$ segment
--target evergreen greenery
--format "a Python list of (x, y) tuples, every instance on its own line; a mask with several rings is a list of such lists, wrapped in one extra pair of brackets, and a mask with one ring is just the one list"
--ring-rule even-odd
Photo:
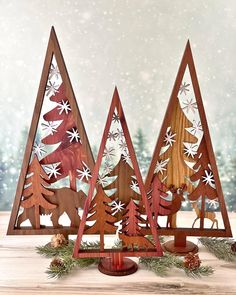
[(232, 261), (236, 261), (236, 252), (233, 252), (231, 249), (231, 245), (235, 242), (231, 239), (221, 238), (217, 238), (201, 237), (203, 238), (199, 238), (199, 240), (203, 246), (204, 245), (207, 249), (208, 251), (215, 255), (218, 259), (227, 261), (232, 262)]

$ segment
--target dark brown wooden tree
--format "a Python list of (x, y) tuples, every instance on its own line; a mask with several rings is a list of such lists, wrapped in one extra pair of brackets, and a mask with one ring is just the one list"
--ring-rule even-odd
[(111, 199), (107, 196), (101, 186), (99, 184), (97, 191), (97, 192), (90, 205), (90, 208), (88, 214), (90, 214), (87, 219), (87, 222), (91, 221), (95, 221), (95, 223), (90, 227), (86, 229), (85, 234), (99, 234), (100, 236), (100, 250), (104, 252), (104, 235), (105, 233), (110, 234), (115, 234), (117, 227), (113, 225), (115, 224), (113, 223), (117, 221), (113, 215), (112, 217), (112, 212), (111, 207), (107, 204), (111, 203)]
[[(82, 192), (77, 193), (76, 182), (76, 178), (86, 182), (91, 178), (91, 172), (94, 166), (94, 162), (91, 150), (80, 113), (61, 51), (54, 28), (52, 27), (49, 40), (40, 83), (31, 125), (28, 138), (24, 157), (8, 229), (8, 234), (49, 234), (62, 233), (66, 236), (73, 233), (77, 233), (80, 220), (78, 210), (84, 203), (84, 196)], [(22, 202), (22, 197), (27, 190), (24, 186), (30, 163), (36, 154), (40, 163), (48, 176), (47, 183), (55, 183), (57, 189), (53, 188), (54, 196), (44, 196), (49, 202), (53, 199), (53, 203), (58, 205), (56, 209), (45, 209), (40, 206), (39, 213), (51, 216), (52, 225), (40, 226), (40, 228), (26, 227), (20, 225), (28, 218), (32, 224), (36, 217), (38, 226), (39, 217), (33, 216), (34, 210), (28, 207), (30, 202)], [(58, 222), (59, 218), (65, 211), (71, 220), (71, 226), (66, 225), (62, 227)], [(62, 182), (56, 184), (57, 181), (69, 175), (70, 183), (70, 188), (65, 188)], [(20, 207), (24, 211), (20, 212)]]
[[(146, 190), (150, 191), (157, 176), (173, 194), (172, 205), (163, 206), (166, 210), (167, 220), (167, 226), (159, 229), (159, 233), (165, 235), (175, 235), (175, 240), (171, 240), (164, 244), (165, 249), (171, 252), (182, 254), (190, 251), (195, 252), (198, 250), (197, 246), (190, 242), (186, 241), (186, 236), (232, 236), (231, 231), (220, 182), (205, 113), (191, 50), (189, 41), (188, 42), (182, 59), (164, 119), (145, 183)], [(198, 216), (193, 221), (192, 227), (201, 215), (200, 228), (195, 228), (179, 227), (175, 219), (173, 221), (173, 213), (178, 211), (181, 207), (181, 202), (184, 201), (196, 201), (192, 206)], [(205, 210), (205, 202), (206, 198), (211, 201), (217, 199), (222, 215), (222, 220), (224, 225), (224, 229), (206, 228), (203, 222), (205, 217), (212, 220), (212, 225), (217, 224), (216, 215)], [(198, 208), (196, 202), (202, 198), (202, 204), (201, 209)], [(157, 216), (162, 205), (155, 207), (156, 215)], [(154, 193), (159, 199), (159, 192), (157, 189)], [(185, 187), (187, 192), (184, 194), (182, 189)], [(162, 197), (159, 201), (163, 202)]]
[[(88, 257), (103, 257), (99, 266), (99, 270), (105, 274), (114, 275), (125, 275), (133, 273), (137, 270), (137, 265), (125, 256), (162, 256), (162, 251), (150, 210), (146, 193), (138, 165), (122, 107), (117, 89), (115, 89), (103, 135), (97, 159), (92, 176), (88, 194), (74, 249), (73, 256), (77, 258)], [(84, 232), (89, 233), (86, 229), (86, 221), (90, 218), (89, 213), (93, 213), (91, 220), (96, 219), (94, 228), (89, 229), (89, 231), (102, 231), (102, 245), (103, 243), (104, 228), (98, 219), (106, 220), (107, 216), (114, 226), (114, 223), (110, 216), (115, 217), (116, 221), (119, 222), (119, 214), (115, 214), (122, 211), (124, 205), (129, 207), (129, 213), (124, 218), (123, 223), (128, 218), (131, 222), (130, 226), (126, 225), (132, 233), (135, 233), (134, 227), (139, 217), (131, 201), (133, 196), (138, 198), (137, 203), (142, 201), (155, 244), (154, 246), (143, 234), (130, 236), (121, 232), (119, 236), (126, 246), (119, 249), (91, 250), (84, 250), (80, 249), (81, 240)], [(115, 188), (116, 190), (110, 199), (114, 199), (111, 203), (99, 204), (95, 201), (91, 201), (97, 184), (104, 182), (104, 175), (101, 171), (106, 171), (105, 177), (117, 177), (111, 184), (103, 186), (108, 191)], [(99, 213), (100, 210), (104, 212), (104, 208), (106, 212), (105, 216)], [(135, 190), (139, 190), (140, 194), (136, 194)], [(100, 193), (103, 200), (104, 193)], [(104, 189), (100, 184), (100, 190)], [(133, 177), (134, 183), (131, 180), (132, 175)], [(118, 160), (118, 164), (114, 163)], [(106, 207), (109, 204), (110, 208)], [(99, 209), (97, 212), (96, 207)]]
[(46, 209), (51, 210), (57, 207), (56, 205), (48, 202), (45, 198), (45, 196), (51, 196), (55, 194), (46, 187), (50, 185), (48, 182), (49, 178), (41, 166), (36, 155), (35, 155), (29, 167), (28, 172), (28, 176), (25, 182), (25, 188), (23, 191), (23, 195), (21, 203), (21, 206), (26, 209), (34, 207), (34, 216), (35, 222), (32, 224), (33, 228), (38, 229), (40, 228), (40, 207)]

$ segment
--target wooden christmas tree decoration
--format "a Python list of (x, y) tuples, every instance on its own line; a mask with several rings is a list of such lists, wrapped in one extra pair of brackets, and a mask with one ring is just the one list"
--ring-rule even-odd
[[(11, 216), (8, 229), (8, 234), (53, 234), (60, 233), (66, 236), (77, 233), (80, 222), (80, 217), (78, 211), (79, 208), (83, 208), (86, 197), (86, 188), (83, 188), (82, 184), (87, 185), (90, 180), (94, 162), (91, 150), (68, 74), (54, 28), (52, 27), (34, 111), (24, 157)], [(64, 213), (68, 215), (70, 225), (61, 224), (60, 218)], [(52, 226), (46, 224), (42, 224), (42, 215), (50, 216)]]
[[(145, 187), (148, 192), (151, 209), (155, 224), (160, 227), (157, 220), (159, 216), (167, 216), (167, 222), (166, 227), (159, 228), (159, 234), (164, 235), (174, 235), (176, 239), (164, 243), (165, 250), (181, 254), (188, 252), (195, 252), (199, 250), (196, 245), (186, 240), (186, 236), (200, 236), (231, 237), (231, 231), (221, 186), (218, 173), (205, 113), (190, 46), (188, 41), (183, 57), (167, 109), (153, 156), (145, 183)], [(177, 216), (183, 201), (190, 202), (197, 216), (193, 219), (192, 228), (184, 228), (178, 227), (178, 221)], [(224, 228), (219, 229), (215, 211), (218, 205), (221, 213)], [(212, 222), (210, 227), (206, 227), (206, 218)], [(207, 209), (207, 205), (211, 207), (211, 211)], [(172, 195), (172, 199), (166, 197)], [(196, 225), (199, 219), (199, 226)]]
[[(104, 273), (110, 275), (127, 275), (137, 271), (137, 264), (125, 256), (162, 256), (162, 251), (150, 210), (147, 197), (135, 155), (124, 114), (116, 87), (113, 97), (94, 170), (90, 183), (89, 193), (85, 203), (83, 215), (74, 249), (73, 256), (77, 258), (90, 257), (102, 257), (101, 261), (99, 265), (99, 270)], [(100, 237), (100, 249), (82, 250), (80, 246), (83, 234), (98, 234)], [(115, 249), (107, 247), (104, 242), (104, 234), (115, 234), (118, 233), (122, 243), (122, 247)], [(141, 215), (143, 208), (147, 217), (150, 231), (153, 235), (155, 245), (152, 243), (143, 235), (142, 230), (145, 226), (146, 222)]]

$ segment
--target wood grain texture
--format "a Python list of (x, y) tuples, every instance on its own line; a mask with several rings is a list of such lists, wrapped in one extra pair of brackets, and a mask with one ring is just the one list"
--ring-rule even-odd
[[(0, 294), (6, 294), (11, 295), (20, 294), (24, 295), (61, 294), (71, 295), (78, 294), (108, 295), (129, 294), (141, 295), (146, 294), (172, 294), (179, 295), (188, 294), (199, 295), (204, 294), (211, 295), (236, 294), (236, 268), (234, 264), (220, 261), (206, 251), (204, 247), (200, 246), (199, 255), (204, 264), (210, 265), (215, 268), (215, 273), (211, 276), (206, 278), (194, 280), (186, 277), (182, 271), (177, 269), (170, 271), (167, 277), (161, 278), (139, 266), (138, 271), (132, 275), (125, 277), (115, 277), (107, 276), (99, 272), (95, 265), (86, 269), (80, 269), (76, 270), (70, 275), (60, 280), (54, 280), (48, 279), (45, 270), (49, 265), (51, 260), (40, 256), (35, 252), (35, 246), (46, 244), (50, 241), (51, 236), (21, 236), (20, 238), (15, 236), (6, 236), (7, 226), (10, 214), (9, 212), (0, 212)], [(235, 213), (229, 213), (233, 232), (236, 233), (236, 217)], [(186, 223), (190, 222), (189, 214), (185, 211), (185, 217)], [(133, 258), (137, 263), (137, 258)], [(192, 239), (196, 242), (195, 238)]]
[[(181, 183), (186, 183), (190, 194), (189, 200), (198, 200), (203, 194), (200, 218), (200, 228), (192, 230), (176, 228), (176, 232), (170, 228), (170, 233), (177, 236), (180, 230), (188, 235), (205, 236), (222, 236), (231, 237), (232, 235), (229, 221), (224, 199), (215, 159), (204, 108), (201, 95), (195, 68), (193, 58), (189, 41), (188, 41), (183, 55), (169, 102), (160, 132), (153, 155), (145, 183), (146, 190), (149, 191), (155, 176), (156, 163), (161, 159), (171, 158), (168, 163), (167, 170), (162, 173), (167, 177), (164, 183), (172, 184), (178, 187)], [(192, 142), (193, 136), (183, 128), (190, 127), (188, 121), (180, 107), (178, 96), (179, 89), (187, 67), (188, 66), (196, 101), (203, 133), (203, 138), (199, 147), (199, 151), (193, 160), (197, 163), (194, 168), (199, 168), (196, 166), (202, 165), (201, 169), (196, 171), (187, 167), (179, 153), (183, 153), (183, 141)], [(208, 193), (210, 199), (218, 198), (222, 215), (224, 225), (224, 229), (215, 229), (209, 230), (204, 228), (205, 208), (205, 200)], [(184, 174), (193, 181), (202, 177), (208, 164), (210, 164), (211, 170), (213, 174), (215, 183), (215, 190), (211, 189), (209, 185), (200, 185), (195, 189), (185, 181), (183, 181)], [(177, 141), (173, 143), (173, 148), (170, 148), (160, 156), (160, 152), (162, 147), (166, 132), (168, 127), (171, 127), (172, 133), (177, 135), (173, 138)], [(159, 234), (168, 234), (168, 229), (160, 229)], [(198, 159), (199, 153), (203, 154), (203, 158)], [(172, 157), (172, 152), (174, 153)]]
[[(67, 148), (66, 153), (62, 153), (62, 144), (57, 156), (60, 160), (65, 157), (67, 162), (67, 169), (64, 169), (70, 178), (70, 185), (73, 190), (76, 191), (76, 172), (74, 168), (72, 172), (71, 167), (75, 168), (73, 164), (79, 162), (72, 159), (80, 157), (80, 164), (77, 168), (82, 167), (82, 161), (86, 159), (86, 163), (90, 170), (93, 171), (94, 161), (92, 153), (82, 119), (72, 87), (71, 83), (64, 60), (54, 28), (52, 26), (50, 34), (46, 55), (44, 63), (33, 115), (27, 142), (21, 170), (19, 178), (11, 216), (8, 228), (8, 234), (38, 234), (39, 229), (43, 229), (41, 234), (49, 234), (58, 233), (57, 228), (55, 232), (53, 227), (46, 229), (39, 228), (39, 220), (37, 220), (37, 230), (28, 228), (20, 229), (16, 227), (19, 211), (21, 199), (29, 164), (39, 121), (49, 74), (50, 67), (53, 56), (55, 57), (61, 76), (63, 83), (61, 87), (62, 91), (58, 93), (54, 99), (59, 100), (63, 98), (68, 100), (71, 110), (70, 118), (66, 125), (68, 127), (75, 125), (80, 135), (81, 141), (83, 144), (83, 149), (81, 149), (81, 144), (76, 145), (76, 149)], [(70, 230), (68, 228), (62, 229), (60, 233), (67, 235)], [(52, 113), (46, 115), (45, 120), (53, 114), (55, 118), (55, 109)], [(50, 143), (51, 138), (45, 138), (46, 143)], [(75, 219), (73, 217), (72, 224), (75, 224)], [(72, 233), (75, 230), (71, 227)], [(62, 125), (59, 126), (61, 132)], [(31, 211), (31, 220), (33, 219)], [(65, 176), (65, 173), (60, 174)], [(60, 139), (57, 137), (56, 141)]]

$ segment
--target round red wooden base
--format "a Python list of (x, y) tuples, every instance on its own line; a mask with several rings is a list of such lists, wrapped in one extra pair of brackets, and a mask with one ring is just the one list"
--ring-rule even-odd
[(168, 241), (163, 244), (162, 245), (163, 250), (171, 253), (177, 255), (182, 256), (188, 254), (189, 252), (196, 253), (199, 251), (198, 246), (192, 242), (188, 241), (186, 241), (186, 245), (184, 246), (175, 246), (175, 241), (173, 240), (169, 240), (171, 241)]
[(123, 262), (122, 265), (114, 265), (111, 258), (102, 258), (98, 266), (99, 271), (107, 275), (114, 276), (124, 276), (132, 274), (136, 272), (138, 268), (138, 265), (132, 260), (128, 258), (123, 258)]

